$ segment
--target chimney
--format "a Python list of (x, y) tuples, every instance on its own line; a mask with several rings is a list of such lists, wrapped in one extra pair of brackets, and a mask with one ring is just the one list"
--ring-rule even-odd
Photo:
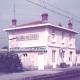
[(16, 19), (12, 19), (12, 26), (16, 26), (17, 20)]
[(60, 23), (57, 25), (62, 27), (62, 24)]
[(70, 29), (74, 29), (72, 27), (73, 25), (70, 19), (68, 23), (68, 28)]
[(40, 16), (42, 16), (42, 21), (43, 23), (47, 23), (48, 21), (48, 14), (46, 13), (44, 13)]

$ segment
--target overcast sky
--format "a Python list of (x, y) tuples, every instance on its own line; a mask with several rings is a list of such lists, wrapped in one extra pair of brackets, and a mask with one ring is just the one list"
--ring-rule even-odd
[[(16, 10), (15, 15), (18, 22), (18, 24), (28, 23), (28, 22), (36, 20), (41, 20), (41, 14), (45, 12), (47, 12), (49, 15), (49, 21), (53, 23), (58, 25), (58, 23), (62, 23), (64, 27), (67, 27), (68, 20), (69, 19), (63, 16), (57, 15), (55, 12), (53, 13), (43, 9), (43, 8), (37, 6), (27, 2), (26, 0), (15, 0)], [(46, 7), (51, 9), (52, 10), (58, 11), (59, 12), (70, 17), (73, 17), (79, 21), (77, 21), (72, 19), (73, 25), (74, 30), (75, 30), (79, 32), (80, 32), (80, 19), (76, 18), (74, 15), (78, 16), (79, 18), (80, 16), (80, 0), (45, 0), (47, 2), (51, 4), (52, 6), (53, 4), (53, 7), (49, 6), (46, 4), (45, 5)], [(10, 27), (11, 23), (11, 19), (13, 18), (13, 12), (14, 14), (13, 9), (14, 0), (0, 0), (0, 47), (2, 47), (6, 45), (8, 45), (8, 41), (7, 32), (6, 34), (3, 30), (2, 32), (2, 29)], [(42, 3), (43, 0), (32, 0), (30, 1), (36, 2), (44, 6), (44, 3)], [(60, 12), (58, 9), (54, 8), (54, 6), (70, 13), (75, 14), (73, 15), (72, 15), (65, 13), (60, 10)], [(77, 43), (77, 48), (80, 48), (79, 44), (80, 40), (80, 39), (79, 35), (80, 36), (79, 34), (77, 38), (77, 42), (76, 45)]]

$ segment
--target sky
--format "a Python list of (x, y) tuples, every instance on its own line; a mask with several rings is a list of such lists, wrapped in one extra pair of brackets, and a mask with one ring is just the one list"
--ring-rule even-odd
[[(25, 0), (0, 0), (0, 48), (4, 47), (4, 46), (8, 45), (8, 34), (4, 31), (2, 30), (9, 27), (11, 27), (11, 21), (14, 17), (14, 8), (13, 10), (14, 1), (15, 1), (15, 17), (17, 20), (17, 24), (22, 24), (37, 20), (41, 20), (41, 14), (45, 12), (47, 12), (49, 15), (49, 21), (54, 24), (58, 25), (60, 23), (65, 27), (67, 27), (67, 25), (69, 18), (67, 18), (63, 16), (59, 15), (54, 12), (53, 13), (40, 7), (30, 3)], [(80, 0), (32, 0), (30, 1), (36, 2), (41, 5), (44, 6), (45, 6), (50, 9), (56, 11), (60, 12), (62, 14), (66, 15), (71, 18), (73, 25), (73, 29), (80, 33), (80, 18), (74, 17), (76, 16), (80, 17)], [(79, 46), (80, 40), (80, 35), (79, 33), (76, 37), (76, 45), (77, 49), (80, 49), (80, 44)], [(52, 5), (53, 6), (50, 6), (44, 3), (41, 2), (44, 1), (45, 1)], [(60, 10), (67, 11), (69, 14), (63, 12)], [(61, 9), (56, 9), (56, 8), (60, 8)], [(75, 19), (72, 19), (73, 18)]]

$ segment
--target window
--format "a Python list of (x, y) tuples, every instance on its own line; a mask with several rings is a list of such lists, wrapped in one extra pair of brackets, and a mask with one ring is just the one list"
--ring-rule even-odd
[(70, 58), (69, 56), (69, 60), (70, 62)]
[(69, 46), (72, 47), (73, 43), (72, 38), (73, 36), (70, 32), (69, 37)]
[(51, 42), (54, 44), (56, 41), (56, 37), (55, 30), (53, 28), (51, 35)]
[(64, 59), (64, 55), (65, 51), (63, 51), (62, 56)]
[(53, 50), (52, 51), (52, 62), (55, 62), (55, 52), (57, 51)]
[(26, 34), (28, 35), (23, 36), (25, 35), (17, 36), (16, 39), (17, 41), (21, 41), (32, 40), (38, 40), (39, 36), (38, 34)]
[(70, 51), (70, 55), (72, 55), (72, 51)]
[(62, 51), (61, 56), (63, 59), (64, 57), (64, 55), (65, 51)]
[(28, 55), (27, 54), (23, 54), (24, 57)]
[(52, 38), (56, 37), (55, 36), (55, 30), (53, 28), (52, 33)]
[(65, 52), (66, 51), (62, 48), (60, 48), (59, 51), (60, 57), (63, 58), (64, 58)]
[(72, 61), (72, 51), (70, 51), (70, 60), (68, 61)]

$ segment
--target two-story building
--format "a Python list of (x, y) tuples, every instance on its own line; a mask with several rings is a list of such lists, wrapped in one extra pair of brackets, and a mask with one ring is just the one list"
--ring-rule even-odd
[(65, 28), (60, 25), (55, 25), (48, 22), (48, 15), (49, 14), (46, 13), (42, 14), (42, 20), (40, 21), (36, 21), (26, 24), (20, 25), (16, 25), (16, 19), (12, 20), (12, 27), (5, 29), (5, 31), (9, 33), (9, 50), (11, 50), (16, 51), (20, 58), (24, 68), (32, 68), (40, 70), (43, 70), (47, 68), (54, 68), (58, 67), (61, 63), (65, 63), (70, 66), (75, 65), (76, 56), (75, 41), (75, 37), (76, 33), (72, 28), (72, 24), (69, 20), (68, 26), (69, 27)]

